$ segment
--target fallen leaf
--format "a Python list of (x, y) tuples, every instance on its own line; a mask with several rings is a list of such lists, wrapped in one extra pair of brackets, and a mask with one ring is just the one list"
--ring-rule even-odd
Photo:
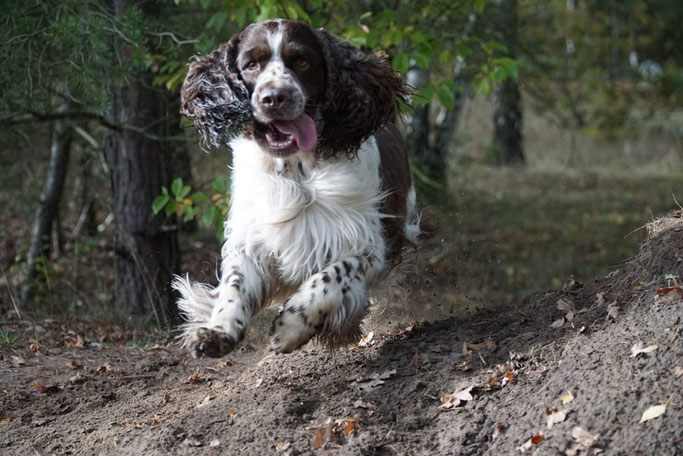
[(66, 366), (74, 370), (76, 370), (82, 368), (82, 365), (81, 365), (76, 362), (72, 360), (71, 362), (66, 363)]
[(538, 445), (543, 441), (543, 437), (539, 432), (523, 444), (516, 449), (522, 453), (530, 453), (533, 446), (534, 445)]
[(568, 301), (564, 299), (559, 299), (557, 302), (557, 308), (558, 310), (567, 312), (573, 310), (573, 305)]
[(91, 369), (90, 373), (103, 373), (109, 371), (111, 368), (111, 366), (107, 363), (101, 365), (95, 369)]
[(279, 454), (280, 453), (287, 450), (291, 445), (292, 447), (292, 442), (287, 442), (279, 441), (275, 447), (275, 452), (276, 450)]
[(198, 403), (196, 407), (199, 408), (200, 408), (206, 405), (217, 397), (217, 395), (207, 395), (202, 401)]
[(642, 416), (639, 422), (640, 423), (656, 418), (662, 415), (666, 412), (666, 404), (661, 404), (659, 405), (652, 406), (643, 412)]
[(563, 326), (565, 322), (565, 321), (564, 317), (561, 317), (561, 318), (553, 322), (550, 326), (553, 328), (559, 328)]
[(552, 429), (553, 425), (565, 421), (566, 417), (570, 410), (562, 410), (560, 411), (553, 411), (547, 415), (546, 421), (548, 429)]
[(492, 339), (487, 339), (480, 343), (474, 343), (464, 342), (464, 346), (463, 351), (470, 350), (479, 351), (487, 346), (492, 343)]
[(188, 445), (186, 446), (198, 447), (202, 446), (202, 442), (197, 439), (187, 438), (183, 441), (183, 444)]
[(440, 407), (442, 410), (446, 410), (451, 409), (458, 406), (464, 402), (473, 400), (473, 396), (471, 394), (471, 390), (473, 389), (473, 385), (458, 392), (452, 394), (441, 397), (440, 400), (442, 403)]
[(40, 390), (41, 393), (46, 393), (47, 389), (46, 388), (42, 383), (36, 380), (32, 384), (33, 387)]
[(201, 379), (198, 373), (195, 372), (192, 376), (189, 377), (185, 383), (186, 384), (193, 384), (200, 381)]
[(496, 425), (491, 435), (491, 440), (494, 441), (504, 430), (504, 426), (501, 424), (496, 424)]
[(232, 409), (229, 409), (228, 412), (232, 418), (233, 417), (234, 417), (240, 413)]
[(590, 447), (594, 445), (597, 441), (598, 435), (586, 430), (579, 426), (575, 426), (571, 432), (572, 437), (581, 445), (585, 447)]
[(12, 355), (10, 359), (11, 364), (15, 367), (25, 366), (26, 364), (26, 360), (20, 356)]
[(683, 374), (683, 366), (676, 366), (674, 370), (674, 371), (676, 377), (681, 377)]
[(384, 384), (387, 379), (396, 374), (396, 369), (388, 370), (381, 373), (374, 373), (366, 377), (360, 377), (352, 380), (357, 388), (362, 391), (370, 391), (380, 385)]
[(608, 317), (613, 318), (611, 319), (616, 320), (618, 316), (619, 312), (619, 308), (616, 300), (614, 301), (608, 305)]
[(291, 442), (285, 441), (281, 441), (277, 443), (275, 448), (277, 452), (283, 452), (290, 448), (291, 444)]
[(570, 402), (574, 399), (574, 397), (571, 391), (572, 390), (568, 390), (560, 396), (560, 401), (561, 399), (562, 404), (566, 404)]
[(514, 380), (515, 376), (515, 375), (512, 371), (508, 370), (503, 374), (503, 378), (501, 381), (501, 386), (503, 386), (507, 385), (510, 381)]
[(263, 383), (263, 378), (260, 378), (255, 381), (254, 386), (256, 388), (260, 387)]
[(595, 304), (599, 306), (604, 304), (605, 301), (604, 296), (605, 298), (605, 293), (603, 292), (598, 292), (600, 293), (596, 293), (596, 299)]
[(374, 408), (374, 405), (372, 403), (364, 402), (363, 401), (359, 399), (360, 400), (356, 400), (353, 404), (353, 407), (356, 408), (370, 409)]
[(646, 354), (654, 351), (658, 349), (658, 345), (653, 345), (643, 348), (644, 345), (642, 341), (639, 341), (635, 343), (631, 349), (631, 357), (635, 358), (641, 354)]
[(373, 339), (374, 335), (374, 331), (370, 331), (367, 335), (361, 338), (357, 345), (360, 347), (367, 347), (374, 344)]

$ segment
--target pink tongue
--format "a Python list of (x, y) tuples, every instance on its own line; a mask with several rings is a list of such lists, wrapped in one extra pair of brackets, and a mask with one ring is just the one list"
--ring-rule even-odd
[(317, 135), (314, 121), (311, 117), (303, 113), (301, 116), (290, 121), (276, 121), (272, 124), (282, 133), (288, 135), (293, 135), (296, 141), (298, 146), (301, 150), (306, 151), (314, 148), (317, 141)]

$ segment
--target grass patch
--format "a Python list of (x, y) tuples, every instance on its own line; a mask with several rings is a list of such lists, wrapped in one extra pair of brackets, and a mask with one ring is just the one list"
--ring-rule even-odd
[(0, 328), (0, 346), (8, 348), (17, 346), (18, 337), (13, 334), (9, 329), (5, 328)]
[(455, 246), (450, 258), (449, 270), (455, 275), (456, 292), (488, 300), (509, 301), (539, 290), (560, 287), (571, 276), (583, 282), (607, 274), (618, 267), (622, 261), (635, 254), (645, 233), (641, 228), (655, 217), (663, 215), (677, 207), (672, 195), (681, 191), (682, 173), (642, 174), (627, 174), (605, 171), (584, 171), (536, 169), (532, 167), (501, 168), (473, 165), (459, 170), (451, 182), (452, 210), (446, 211), (441, 222), (444, 242)]

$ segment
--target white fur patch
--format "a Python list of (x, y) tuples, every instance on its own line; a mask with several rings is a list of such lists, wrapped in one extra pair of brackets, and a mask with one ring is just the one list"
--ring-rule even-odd
[(381, 201), (379, 168), (379, 154), (375, 140), (371, 138), (360, 148), (357, 159), (351, 160), (345, 157), (321, 160), (307, 173), (276, 174), (269, 170), (272, 159), (252, 140), (237, 138), (232, 143), (234, 162), (230, 213), (225, 232), (226, 242), (223, 255), (232, 250), (244, 249), (248, 257), (255, 263), (271, 267), (283, 283), (297, 285), (329, 264), (349, 257), (373, 255), (384, 259), (384, 241), (382, 237), (381, 215), (377, 209)]

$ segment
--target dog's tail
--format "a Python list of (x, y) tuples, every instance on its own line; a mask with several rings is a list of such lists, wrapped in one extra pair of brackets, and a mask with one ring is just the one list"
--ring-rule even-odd
[(184, 346), (188, 335), (200, 327), (205, 327), (209, 322), (215, 303), (218, 298), (218, 290), (207, 284), (195, 282), (191, 282), (188, 275), (183, 277), (177, 275), (171, 286), (180, 293), (180, 297), (178, 303), (178, 307), (182, 316), (185, 321), (180, 327), (181, 333), (179, 336)]

